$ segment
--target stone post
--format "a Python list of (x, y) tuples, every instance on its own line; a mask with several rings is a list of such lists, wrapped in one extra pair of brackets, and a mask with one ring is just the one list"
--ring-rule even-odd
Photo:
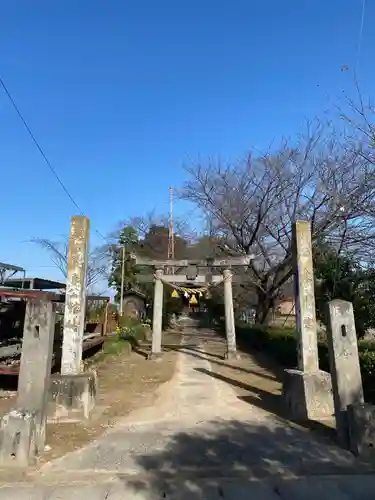
[(163, 274), (163, 270), (159, 269), (155, 271), (154, 290), (153, 310), (152, 339), (152, 345), (151, 354), (149, 355), (149, 359), (155, 359), (159, 358), (162, 354), (161, 348), (162, 336), (162, 326), (163, 304), (163, 282), (161, 281)]
[(224, 281), (224, 297), (225, 319), (226, 341), (226, 353), (225, 355), (226, 359), (230, 359), (237, 358), (236, 341), (235, 323), (234, 316), (233, 299), (232, 288), (232, 274), (231, 270), (227, 269), (223, 271)]
[(298, 221), (293, 226), (293, 258), (294, 274), (297, 341), (298, 367), (301, 371), (308, 372), (314, 372), (319, 370), (319, 365), (317, 341), (317, 330), (315, 304), (314, 285), (310, 223), (305, 221)]
[(342, 300), (337, 299), (329, 302), (329, 316), (330, 320), (328, 334), (327, 338), (329, 351), (330, 367), (332, 379), (333, 395), (335, 411), (336, 425), (339, 443), (345, 448), (349, 448), (350, 444), (349, 439), (349, 432), (348, 409), (349, 405), (363, 404), (364, 400), (361, 374), (360, 370), (357, 339), (352, 303)]
[(86, 281), (88, 254), (89, 232), (89, 219), (84, 216), (73, 216), (71, 222), (66, 290), (61, 369), (61, 374), (53, 374), (51, 382), (51, 410), (53, 405), (54, 409), (51, 415), (55, 420), (62, 421), (66, 419), (71, 421), (89, 418), (91, 412), (95, 405), (97, 389), (97, 383), (96, 372), (82, 371), (82, 347), (85, 323), (86, 303)]
[(293, 241), (292, 252), (294, 276), (297, 341), (297, 363), (298, 369), (290, 370), (285, 370), (283, 390), (284, 401), (290, 413), (291, 418), (304, 420), (330, 417), (333, 412), (333, 404), (331, 378), (329, 374), (319, 369), (316, 314), (315, 309), (314, 280), (310, 223), (306, 221), (298, 221), (293, 224)]
[(82, 348), (85, 318), (86, 300), (86, 279), (88, 255), (89, 233), (89, 218), (82, 216), (72, 216), (71, 222), (66, 289), (63, 338), (61, 370), (62, 375), (73, 375), (81, 372)]
[(54, 305), (50, 301), (31, 299), (27, 301), (25, 317), (18, 389), (17, 408), (4, 417), (2, 422), (3, 432), (3, 438), (0, 450), (0, 462), (7, 465), (11, 462), (15, 465), (24, 466), (36, 458), (44, 450), (47, 408), (52, 362), (55, 322)]

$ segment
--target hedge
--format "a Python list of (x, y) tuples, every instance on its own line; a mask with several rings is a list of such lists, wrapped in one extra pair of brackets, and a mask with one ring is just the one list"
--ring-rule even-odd
[[(250, 326), (236, 325), (236, 331), (238, 343), (257, 351), (261, 351), (273, 358), (279, 364), (286, 368), (292, 368), (297, 366), (297, 353), (296, 330), (292, 328)], [(359, 342), (359, 357), (366, 402), (375, 402), (375, 343), (363, 343)], [(319, 358), (319, 364), (321, 369), (330, 372), (329, 363), (328, 348), (325, 343), (320, 342), (318, 346)]]

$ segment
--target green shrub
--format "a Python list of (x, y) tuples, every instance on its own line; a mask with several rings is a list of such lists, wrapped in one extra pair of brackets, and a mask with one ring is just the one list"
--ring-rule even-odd
[[(270, 356), (281, 365), (287, 368), (297, 367), (297, 353), (296, 330), (293, 328), (288, 328), (253, 326), (252, 327), (240, 325), (236, 327), (237, 337), (239, 345), (244, 344), (248, 347), (258, 351), (262, 351)], [(359, 358), (366, 401), (375, 402), (375, 345), (371, 343), (359, 342)], [(326, 344), (322, 342), (318, 344), (319, 362), (321, 369), (329, 372), (329, 357), (328, 348)]]
[(363, 385), (365, 396), (367, 401), (374, 403), (375, 401), (375, 354), (374, 350), (365, 349), (360, 351), (360, 362), (362, 377)]
[(296, 341), (295, 330), (291, 328), (270, 327), (256, 326), (254, 327), (236, 327), (237, 335), (239, 343), (243, 342), (256, 350), (266, 352), (281, 364), (286, 367), (291, 367), (295, 366), (297, 361), (296, 346)]
[(148, 326), (141, 323), (136, 319), (123, 316), (119, 321), (118, 334), (119, 338), (131, 341), (132, 345), (137, 344), (144, 341), (147, 337), (147, 332)]

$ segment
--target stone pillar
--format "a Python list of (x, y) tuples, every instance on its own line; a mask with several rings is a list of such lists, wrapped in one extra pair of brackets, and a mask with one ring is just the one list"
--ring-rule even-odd
[(330, 366), (332, 381), (334, 405), (335, 410), (336, 426), (339, 443), (346, 448), (350, 447), (349, 434), (348, 407), (351, 405), (362, 404), (364, 400), (361, 374), (360, 369), (355, 322), (352, 303), (346, 301), (337, 299), (329, 302), (329, 316), (330, 320), (328, 334), (327, 338), (328, 342)]
[(226, 359), (230, 359), (237, 358), (236, 341), (235, 323), (234, 316), (233, 299), (232, 288), (232, 272), (228, 269), (223, 271), (224, 281), (224, 297), (225, 319), (226, 341), (226, 351), (225, 355)]
[(82, 216), (72, 216), (71, 221), (66, 290), (63, 338), (61, 369), (62, 375), (74, 375), (81, 372), (82, 348), (85, 318), (86, 300), (86, 279), (88, 255), (89, 231), (89, 218)]
[(97, 389), (97, 380), (95, 372), (82, 372), (82, 347), (85, 323), (86, 301), (86, 280), (88, 256), (89, 230), (89, 218), (82, 216), (73, 216), (71, 222), (66, 290), (61, 368), (61, 374), (54, 374), (51, 379), (50, 396), (50, 416), (58, 421), (87, 419), (95, 405)]
[(315, 308), (314, 281), (310, 223), (306, 221), (296, 221), (293, 226), (293, 243), (292, 252), (294, 276), (297, 341), (297, 361), (298, 369), (292, 370), (285, 370), (283, 393), (284, 400), (292, 418), (306, 420), (304, 419), (327, 418), (333, 414), (333, 404), (331, 378), (328, 373), (319, 370), (316, 315)]
[(40, 442), (44, 447), (45, 435), (45, 412), (48, 401), (48, 394), (52, 365), (52, 361), (55, 327), (55, 312), (53, 302), (30, 300), (27, 302), (23, 335), (22, 352), (19, 377), (17, 407), (40, 412), (41, 417)]
[(161, 280), (163, 275), (163, 271), (159, 269), (155, 273), (154, 289), (153, 312), (152, 337), (152, 348), (148, 359), (156, 359), (161, 357), (162, 353), (161, 349), (162, 335), (162, 326), (163, 304), (163, 283)]
[(314, 372), (319, 370), (319, 365), (317, 341), (317, 329), (315, 305), (314, 277), (313, 270), (312, 251), (310, 223), (305, 221), (298, 221), (293, 226), (293, 258), (294, 274), (297, 341), (298, 367), (301, 371), (308, 372)]
[(0, 463), (5, 464), (13, 463), (14, 465), (25, 466), (36, 458), (44, 450), (47, 408), (52, 362), (55, 322), (54, 305), (50, 302), (42, 300), (31, 299), (27, 301), (25, 317), (18, 389), (17, 408), (4, 417), (2, 422), (3, 436), (0, 451)]

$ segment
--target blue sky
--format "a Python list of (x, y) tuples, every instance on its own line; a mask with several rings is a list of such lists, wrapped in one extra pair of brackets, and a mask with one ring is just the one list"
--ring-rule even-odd
[[(168, 185), (180, 185), (185, 175), (181, 165), (212, 156), (236, 159), (252, 147), (262, 148), (284, 135), (294, 135), (305, 118), (322, 114), (353, 88), (353, 73), (341, 71), (342, 65), (355, 66), (362, 0), (132, 0), (54, 0), (15, 0), (2, 3), (0, 23), (0, 73), (47, 156), (82, 209), (90, 217), (93, 227), (106, 235), (120, 220), (155, 209), (160, 213), (168, 210)], [(70, 216), (77, 212), (47, 168), (5, 95), (0, 88), (0, 156), (2, 204), (0, 260), (26, 267), (29, 274), (57, 277), (47, 255), (27, 241), (36, 236), (57, 239), (68, 232)], [(375, 66), (375, 3), (367, 1), (359, 74), (363, 90), (374, 94)], [(176, 212), (182, 214), (187, 208), (178, 202)], [(91, 244), (101, 243), (93, 230)]]

